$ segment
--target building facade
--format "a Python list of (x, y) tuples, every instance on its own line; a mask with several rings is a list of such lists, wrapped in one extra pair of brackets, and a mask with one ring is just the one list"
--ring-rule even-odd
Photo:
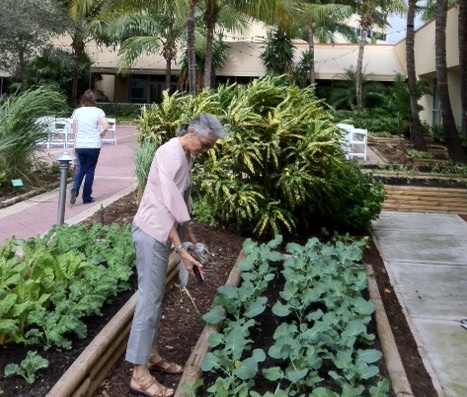
[[(159, 55), (145, 56), (138, 60), (132, 68), (124, 73), (117, 73), (117, 64), (116, 53), (108, 49), (92, 46), (88, 48), (93, 60), (92, 72), (103, 74), (103, 79), (99, 87), (111, 101), (121, 102), (144, 103), (156, 102), (160, 99), (162, 91), (165, 87), (165, 60)], [(265, 69), (261, 61), (260, 55), (263, 51), (265, 42), (265, 29), (259, 25), (254, 25), (245, 36), (225, 36), (224, 41), (230, 48), (228, 61), (216, 74), (217, 81), (244, 82), (265, 75)], [(415, 31), (416, 72), (419, 78), (427, 81), (432, 90), (419, 101), (422, 107), (421, 120), (431, 126), (439, 123), (439, 103), (436, 90), (435, 41), (435, 21), (431, 20)], [(385, 82), (393, 81), (397, 74), (407, 76), (406, 57), (406, 41), (404, 39), (395, 44), (366, 44), (364, 54), (364, 72), (368, 79)], [(315, 69), (317, 82), (338, 80), (342, 79), (345, 71), (356, 67), (358, 52), (358, 44), (315, 44)], [(452, 108), (457, 125), (461, 126), (463, 122), (460, 99), (460, 74), (457, 33), (458, 19), (458, 8), (454, 6), (448, 10), (447, 29), (447, 49), (448, 77)], [(177, 89), (176, 78), (180, 69), (179, 62), (174, 62), (172, 66), (173, 80), (173, 89)], [(295, 42), (297, 60), (301, 53), (309, 48), (306, 42)]]

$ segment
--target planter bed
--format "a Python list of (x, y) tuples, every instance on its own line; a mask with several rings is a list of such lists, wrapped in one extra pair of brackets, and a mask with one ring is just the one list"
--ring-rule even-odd
[[(258, 316), (254, 315), (256, 324), (245, 336), (245, 340), (240, 336), (241, 332), (241, 328), (221, 337), (218, 333), (225, 324), (220, 322), (216, 324), (207, 325), (202, 333), (194, 350), (188, 361), (183, 375), (176, 393), (177, 397), (187, 396), (191, 391), (190, 385), (195, 385), (202, 374), (200, 367), (205, 370), (203, 379), (208, 385), (202, 388), (198, 395), (216, 395), (216, 392), (206, 393), (206, 389), (220, 387), (224, 390), (228, 388), (232, 378), (248, 379), (245, 386), (237, 385), (237, 393), (244, 389), (249, 391), (254, 390), (262, 394), (269, 390), (274, 395), (278, 394), (286, 396), (289, 391), (277, 391), (279, 379), (276, 378), (280, 372), (284, 378), (287, 372), (291, 383), (283, 382), (292, 386), (294, 383), (313, 382), (306, 379), (304, 374), (289, 367), (289, 370), (278, 370), (277, 364), (281, 361), (280, 368), (284, 369), (288, 364), (277, 357), (273, 359), (268, 354), (264, 355), (253, 349), (257, 344), (265, 347), (274, 344), (273, 332), (275, 328), (279, 329), (290, 320), (293, 323), (294, 314), (289, 312), (279, 315), (287, 320), (278, 327), (278, 317), (273, 314), (274, 310), (278, 313), (284, 310), (284, 306), (281, 304), (273, 306), (274, 301), (282, 295), (278, 286), (283, 284), (284, 280), (280, 281), (280, 274), (279, 270), (283, 269), (282, 262), (277, 262), (277, 256), (271, 265), (275, 270), (276, 276), (274, 281), (280, 284), (273, 287), (269, 286), (265, 292), (268, 299), (268, 303), (263, 313)], [(384, 361), (374, 359), (380, 354), (370, 346), (368, 351), (365, 345), (373, 345), (368, 341), (363, 343), (356, 341), (362, 355), (374, 356), (367, 363), (359, 362), (368, 372), (364, 377), (373, 378), (373, 386), (371, 386), (372, 382), (363, 381), (367, 386), (361, 389), (360, 393), (369, 388), (375, 386), (375, 378), (380, 380), (379, 386), (382, 390), (386, 381), (382, 380), (378, 374), (379, 371), (376, 366), (369, 364), (378, 361), (378, 365), (385, 373), (387, 367), (389, 376), (392, 384), (392, 390), (386, 394), (381, 391), (381, 396), (386, 395), (396, 396), (400, 393), (409, 396), (413, 395), (409, 384), (386, 316), (384, 312), (383, 305), (376, 286), (376, 282), (373, 279), (368, 285), (365, 294), (369, 293), (375, 305), (376, 309), (372, 322), (368, 324), (370, 329), (375, 327), (374, 319), (376, 319), (376, 326), (378, 330), (379, 337), (375, 346), (380, 346), (384, 353)], [(232, 351), (233, 356), (231, 357), (234, 364), (231, 369), (225, 368), (225, 358), (224, 354), (228, 354), (229, 348), (226, 353), (213, 353), (209, 352), (209, 346), (217, 345), (219, 343), (212, 341), (219, 338), (227, 345), (233, 334), (237, 344), (237, 348), (241, 348), (243, 343), (250, 340), (254, 341), (254, 346), (250, 346), (241, 357), (235, 357), (236, 353)], [(332, 372), (333, 376), (329, 376), (327, 373), (332, 370), (333, 362), (339, 361), (339, 358), (329, 359), (324, 359), (326, 365), (316, 372), (315, 377), (319, 373), (327, 378), (322, 382), (315, 381), (316, 385), (322, 388), (327, 387), (337, 389), (336, 383), (332, 387), (332, 377), (336, 377), (342, 381), (342, 380), (336, 372)], [(237, 261), (237, 266), (235, 266), (226, 285), (235, 286), (241, 284), (241, 279), (250, 280), (250, 272), (246, 270), (246, 276), (242, 275), (240, 269), (249, 269), (249, 265)], [(312, 304), (306, 310), (317, 313), (322, 309), (327, 313), (322, 301)], [(269, 369), (276, 375), (268, 375), (276, 380), (267, 379), (258, 371), (258, 367), (263, 369), (267, 367), (272, 367), (277, 369)], [(216, 317), (216, 311), (222, 317), (225, 312), (223, 308), (217, 307), (205, 316), (208, 321), (212, 320), (211, 316)], [(293, 351), (284, 352), (280, 353), (281, 349), (276, 346), (273, 356), (282, 355), (286, 356), (293, 355)], [(354, 272), (350, 267), (355, 266), (349, 261), (346, 266), (349, 274)], [(227, 380), (222, 381), (218, 378), (225, 373), (230, 374)], [(245, 309), (249, 312), (259, 310), (254, 303), (253, 308)], [(368, 338), (369, 334), (362, 330), (363, 339)], [(224, 291), (221, 294), (220, 302), (225, 301)], [(363, 305), (361, 314), (365, 312), (363, 300), (358, 300)], [(314, 321), (318, 324), (320, 320), (318, 314)], [(281, 347), (289, 350), (292, 345), (287, 348), (287, 343)], [(313, 324), (305, 328), (308, 333)], [(301, 354), (309, 348), (304, 346)], [(305, 366), (308, 370), (310, 364), (306, 362)], [(318, 334), (316, 345), (321, 338)], [(327, 312), (332, 317), (333, 313), (328, 310)], [(300, 295), (299, 291), (295, 291), (294, 294)], [(227, 309), (227, 318), (229, 318), (229, 310)], [(252, 383), (251, 376), (256, 380)], [(219, 371), (219, 364), (223, 369)], [(301, 355), (297, 354), (296, 360)], [(338, 357), (342, 353), (336, 353)], [(347, 395), (344, 389), (343, 395)], [(248, 302), (244, 304), (248, 307)], [(233, 395), (231, 390), (229, 395)], [(370, 371), (373, 375), (369, 376)], [(264, 268), (263, 264), (259, 266)], [(228, 328), (232, 326), (229, 323)], [(322, 337), (325, 337), (326, 331)], [(335, 394), (337, 397), (341, 394)], [(307, 287), (305, 290), (310, 291)], [(267, 352), (266, 348), (263, 352)], [(239, 257), (239, 260), (244, 258)], [(371, 274), (371, 268), (369, 270)]]

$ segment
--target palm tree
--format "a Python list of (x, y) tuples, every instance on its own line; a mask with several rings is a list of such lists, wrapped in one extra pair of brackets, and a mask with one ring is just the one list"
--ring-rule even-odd
[[(205, 54), (206, 48), (206, 37), (201, 35), (198, 28), (196, 31), (195, 51), (196, 63), (196, 90), (201, 89), (204, 85), (204, 74), (206, 58)], [(212, 79), (211, 86), (214, 85), (216, 71), (224, 66), (228, 59), (229, 47), (218, 39), (214, 39), (211, 60)], [(185, 54), (180, 61), (180, 66), (179, 83), (180, 91), (184, 91), (188, 81), (188, 54), (185, 50)]]
[(203, 18), (206, 29), (206, 43), (204, 69), (204, 80), (203, 85), (206, 89), (211, 87), (212, 73), (212, 63), (214, 36), (215, 27), (221, 19), (225, 28), (237, 30), (238, 31), (245, 30), (246, 24), (250, 19), (248, 15), (250, 4), (249, 0), (204, 0), (204, 14)]
[(362, 107), (362, 85), (363, 63), (364, 48), (367, 42), (368, 33), (373, 26), (383, 27), (387, 26), (387, 22), (385, 15), (392, 13), (400, 13), (404, 12), (406, 7), (403, 0), (352, 0), (353, 6), (355, 11), (359, 17), (359, 24), (360, 32), (359, 47), (356, 71), (356, 97), (357, 107)]
[(120, 70), (124, 70), (130, 68), (135, 61), (145, 53), (149, 54), (157, 52), (161, 53), (166, 62), (165, 85), (166, 89), (170, 89), (172, 69), (172, 62), (176, 59), (177, 51), (177, 43), (185, 32), (185, 23), (183, 19), (178, 18), (171, 6), (174, 3), (167, 3), (168, 6), (155, 12), (151, 9), (134, 12), (130, 14), (123, 15), (112, 22), (109, 27), (109, 30), (116, 39), (122, 43), (119, 49), (120, 65)]
[[(116, 38), (123, 40), (120, 54), (123, 68), (127, 67), (139, 57), (145, 53), (149, 53), (160, 50), (167, 62), (166, 77), (166, 85), (170, 85), (171, 63), (176, 55), (176, 41), (181, 35), (179, 28), (181, 18), (187, 18), (187, 35), (188, 49), (194, 37), (194, 28), (192, 34), (190, 28), (190, 11), (192, 11), (199, 0), (164, 0), (145, 2), (129, 0), (72, 0), (71, 15), (81, 15), (100, 6), (99, 17), (108, 21), (120, 17), (113, 25), (112, 31)], [(195, 78), (193, 84), (190, 79), (190, 92), (194, 94)], [(98, 36), (98, 31), (94, 29), (95, 37)]]
[(195, 12), (195, 8), (199, 1), (200, 0), (189, 0), (189, 6), (187, 16), (187, 43), (188, 65), (188, 74), (189, 92), (192, 96), (196, 94), (196, 64), (195, 41), (195, 23), (194, 18)]
[(467, 159), (461, 144), (452, 110), (449, 94), (447, 66), (446, 53), (446, 32), (447, 4), (447, 0), (437, 0), (437, 9), (435, 25), (435, 51), (436, 69), (437, 85), (439, 93), (440, 103), (440, 109), (443, 129), (446, 137), (446, 142), (449, 156), (452, 161), (461, 163), (465, 163)]
[(408, 85), (410, 96), (411, 122), (410, 135), (412, 139), (415, 149), (421, 151), (426, 151), (427, 149), (426, 143), (423, 135), (419, 112), (416, 71), (415, 62), (415, 38), (414, 23), (417, 6), (417, 0), (409, 0), (408, 3), (407, 22), (406, 45), (407, 71)]
[[(340, 80), (334, 84), (331, 94), (329, 98), (329, 102), (333, 107), (343, 109), (350, 109), (355, 106), (356, 102), (356, 94), (355, 96), (357, 74), (353, 69), (349, 69), (340, 76)], [(387, 93), (387, 88), (380, 82), (368, 80), (367, 75), (363, 74), (362, 77), (362, 105), (365, 107), (370, 107), (381, 106), (383, 102), (382, 98), (384, 98)]]
[(461, 125), (466, 136), (467, 136), (467, 0), (459, 0), (458, 7), (458, 36), (459, 58), (459, 63), (461, 74), (461, 95), (462, 121)]
[(294, 47), (291, 39), (285, 32), (278, 30), (270, 30), (267, 34), (267, 43), (264, 51), (260, 56), (268, 73), (277, 75), (286, 74), (291, 74), (293, 67), (293, 63)]
[(300, 25), (305, 27), (302, 36), (308, 42), (309, 64), (309, 75), (310, 85), (314, 87), (315, 81), (315, 73), (314, 50), (315, 38), (321, 43), (334, 42), (334, 34), (338, 32), (342, 34), (351, 41), (355, 40), (355, 35), (350, 27), (341, 22), (351, 15), (352, 11), (350, 7), (332, 2), (322, 1), (317, 2), (312, 0), (308, 0), (303, 5), (303, 11), (297, 21)]

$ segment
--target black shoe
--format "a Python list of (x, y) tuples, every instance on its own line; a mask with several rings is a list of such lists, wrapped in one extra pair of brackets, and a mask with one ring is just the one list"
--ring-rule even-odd
[(76, 190), (72, 189), (70, 193), (70, 204), (73, 205), (75, 204), (77, 195)]
[(462, 319), (461, 322), (462, 328), (463, 326), (466, 330), (467, 328), (467, 319)]
[(95, 202), (95, 198), (91, 197), (90, 200), (84, 201), (83, 199), (83, 204), (87, 204)]

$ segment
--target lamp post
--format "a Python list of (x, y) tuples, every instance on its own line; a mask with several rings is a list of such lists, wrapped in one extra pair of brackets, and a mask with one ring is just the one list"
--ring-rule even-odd
[(66, 195), (67, 173), (70, 166), (71, 161), (75, 158), (66, 151), (55, 157), (59, 164), (60, 177), (59, 184), (59, 194), (58, 205), (57, 224), (61, 226), (64, 222), (65, 207)]

